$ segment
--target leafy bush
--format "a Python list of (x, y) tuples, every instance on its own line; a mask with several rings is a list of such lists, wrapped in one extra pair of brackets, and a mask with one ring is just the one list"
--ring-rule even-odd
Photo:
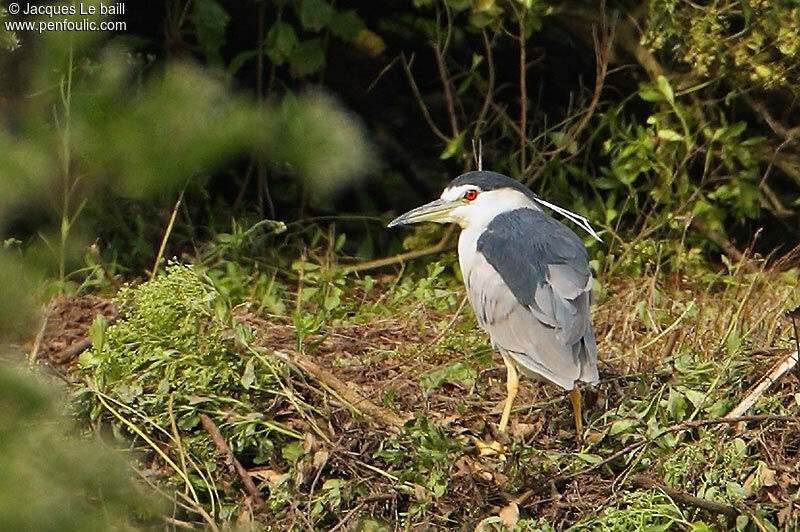
[(126, 531), (139, 529), (161, 508), (158, 502), (136, 490), (119, 455), (99, 443), (76, 437), (75, 429), (65, 413), (55, 406), (63, 402), (63, 396), (41, 381), (38, 375), (8, 366), (5, 362), (0, 370), (0, 482), (4, 488), (0, 490), (0, 530), (48, 530), (58, 532), (76, 532), (102, 530)]
[[(80, 364), (88, 382), (81, 392), (88, 396), (92, 419), (105, 415), (130, 434), (142, 436), (134, 427), (142, 423), (147, 433), (171, 440), (178, 438), (175, 426), (189, 434), (186, 442), (172, 441), (184, 447), (195, 466), (201, 468), (191, 477), (198, 489), (209, 490), (210, 486), (202, 480), (204, 467), (215, 463), (213, 442), (198, 427), (200, 413), (206, 413), (218, 423), (221, 431), (234, 451), (250, 455), (254, 463), (263, 463), (285, 440), (302, 437), (264, 413), (267, 404), (283, 393), (280, 382), (284, 368), (248, 346), (252, 332), (233, 320), (225, 303), (210, 283), (190, 267), (171, 262), (164, 274), (138, 286), (122, 288), (116, 298), (121, 316), (115, 324), (106, 327), (101, 317), (92, 326), (93, 349), (81, 355)], [(190, 477), (185, 470), (173, 471), (184, 479)]]

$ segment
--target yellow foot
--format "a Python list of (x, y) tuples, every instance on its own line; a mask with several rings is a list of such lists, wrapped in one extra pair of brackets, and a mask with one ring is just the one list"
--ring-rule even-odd
[(502, 462), (506, 461), (506, 457), (504, 453), (505, 449), (504, 444), (497, 440), (489, 442), (486, 442), (476, 437), (472, 436), (472, 440), (478, 449), (481, 457), (492, 457), (497, 459)]

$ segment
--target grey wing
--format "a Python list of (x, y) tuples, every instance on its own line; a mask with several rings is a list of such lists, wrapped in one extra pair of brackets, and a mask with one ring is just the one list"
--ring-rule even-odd
[(512, 357), (523, 371), (541, 376), (567, 390), (573, 389), (576, 381), (596, 383), (598, 379), (596, 346), (589, 313), (591, 279), (565, 265), (549, 264), (549, 278), (536, 288), (530, 305), (521, 304), (495, 269), (477, 252), (466, 278), (469, 298), (479, 323), (490, 335), (494, 346)]

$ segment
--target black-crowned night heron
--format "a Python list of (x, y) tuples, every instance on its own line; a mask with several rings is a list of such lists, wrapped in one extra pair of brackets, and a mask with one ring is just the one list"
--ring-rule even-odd
[(597, 348), (590, 317), (592, 280), (586, 247), (574, 232), (541, 210), (544, 205), (569, 218), (599, 240), (586, 219), (544, 201), (519, 182), (500, 174), (486, 171), (475, 171), (461, 175), (449, 184), (438, 199), (405, 213), (391, 222), (388, 227), (427, 221), (458, 224), (462, 229), (458, 244), (459, 262), (468, 297), (480, 326), (489, 333), (493, 345), (501, 354), (507, 369), (507, 396), (499, 427), (500, 431), (505, 432), (519, 382), (517, 368), (527, 375), (547, 380), (570, 392), (578, 440), (582, 434), (579, 382), (598, 383)]

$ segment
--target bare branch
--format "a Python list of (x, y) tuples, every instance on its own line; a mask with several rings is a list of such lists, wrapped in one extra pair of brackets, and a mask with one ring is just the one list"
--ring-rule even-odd
[[(451, 139), (443, 133), (434, 122), (426, 105), (425, 104), (415, 80), (411, 71), (411, 66), (408, 60), (406, 59), (405, 54), (401, 54), (401, 61), (412, 91), (426, 121), (434, 134), (446, 143)], [(413, 62), (413, 54), (411, 59)]]
[(455, 104), (450, 84), (451, 80), (445, 62), (443, 54), (438, 43), (430, 43), (435, 56), (440, 80), (442, 85), (446, 104), (447, 104), (448, 113), (453, 139), (457, 136), (459, 132), (457, 122), (457, 116), (455, 110)]
[(644, 475), (636, 474), (629, 478), (630, 484), (637, 489), (657, 489), (663, 492), (671, 498), (675, 503), (698, 508), (714, 513), (722, 514), (731, 517), (736, 517), (739, 513), (734, 507), (705, 499), (668, 487), (659, 482)]
[(218, 451), (222, 454), (227, 464), (232, 467), (240, 478), (246, 490), (251, 497), (255, 507), (260, 508), (264, 507), (264, 502), (260, 495), (258, 490), (249, 474), (232, 452), (215, 423), (206, 414), (200, 413), (199, 417), (204, 428), (208, 432), (216, 446)]
[(498, 33), (493, 36), (491, 42), (488, 37), (485, 28), (482, 32), (487, 65), (487, 89), (481, 109), (475, 122), (475, 126), (473, 132), (473, 139), (480, 139), (484, 119), (493, 100), (493, 96), (496, 79), (493, 57), (491, 47)]

